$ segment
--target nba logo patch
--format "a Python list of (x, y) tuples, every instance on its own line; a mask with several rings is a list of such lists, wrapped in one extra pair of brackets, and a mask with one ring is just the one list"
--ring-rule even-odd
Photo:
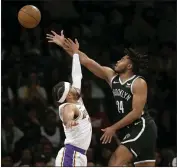
[(131, 87), (131, 83), (127, 83), (126, 86), (128, 88), (130, 88)]

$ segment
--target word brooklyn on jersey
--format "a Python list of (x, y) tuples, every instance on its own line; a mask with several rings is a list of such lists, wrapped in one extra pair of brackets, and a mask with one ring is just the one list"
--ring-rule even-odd
[(131, 97), (132, 96), (123, 90), (121, 89), (113, 89), (113, 92), (114, 96), (118, 96), (123, 98), (128, 101)]

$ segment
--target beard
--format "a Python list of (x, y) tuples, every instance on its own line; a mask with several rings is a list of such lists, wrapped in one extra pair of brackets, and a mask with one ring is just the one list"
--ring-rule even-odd
[(114, 71), (119, 74), (122, 74), (126, 72), (126, 68), (118, 68), (114, 67)]

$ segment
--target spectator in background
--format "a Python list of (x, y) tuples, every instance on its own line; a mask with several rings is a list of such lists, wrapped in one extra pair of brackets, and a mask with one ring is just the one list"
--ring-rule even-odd
[(45, 114), (46, 116), (44, 120), (44, 122), (40, 129), (41, 129), (41, 135), (47, 138), (50, 142), (54, 148), (59, 148), (61, 144), (61, 139), (60, 130), (58, 126), (57, 128), (56, 114), (53, 110), (49, 108), (50, 109), (47, 109)]
[[(26, 115), (24, 111), (24, 116), (26, 117), (21, 116), (21, 120), (20, 126), (24, 132), (24, 136), (16, 143), (14, 152), (14, 156), (16, 160), (19, 160), (19, 156), (20, 156), (22, 151), (27, 148), (30, 148), (34, 146), (40, 142), (41, 135), (40, 128), (40, 124), (37, 117), (35, 115), (36, 111), (35, 113), (36, 108), (31, 105), (29, 105), (28, 110)], [(20, 122), (19, 120), (18, 122)]]
[(35, 153), (34, 156), (34, 162), (33, 166), (36, 167), (45, 167), (46, 166), (45, 161), (45, 156), (44, 155), (39, 153)]
[(24, 149), (22, 152), (22, 154), (20, 159), (16, 164), (15, 162), (14, 167), (28, 167), (32, 166), (32, 154), (30, 150), (28, 149)]
[(172, 166), (172, 163), (173, 159), (175, 156), (174, 152), (170, 149), (163, 149), (161, 153), (162, 153), (162, 160), (161, 165), (164, 166), (168, 166), (168, 167)]
[(42, 104), (46, 104), (47, 99), (47, 95), (45, 89), (46, 88), (41, 87), (37, 77), (37, 74), (35, 73), (31, 73), (29, 76), (29, 81), (28, 85), (25, 85), (19, 88), (18, 91), (18, 97), (21, 101), (25, 103), (29, 102), (33, 102), (38, 101), (42, 103)]
[(160, 43), (164, 42), (171, 41), (175, 42), (176, 40), (175, 36), (176, 34), (176, 30), (175, 32), (176, 27), (175, 12), (171, 6), (168, 6), (164, 9), (162, 9), (161, 13), (160, 17), (161, 16), (158, 26), (156, 31), (158, 40)]
[(172, 167), (177, 167), (177, 157), (175, 157), (172, 161)]
[(145, 42), (146, 43), (150, 40), (154, 38), (155, 34), (155, 31), (151, 25), (143, 19), (141, 15), (142, 13), (142, 8), (141, 6), (137, 6), (136, 10), (134, 11), (136, 12), (132, 21), (131, 25), (130, 25), (125, 28), (124, 38), (130, 42), (132, 44), (136, 44), (140, 42), (141, 41)]
[(2, 154), (1, 165), (3, 167), (12, 167), (13, 166), (13, 162), (12, 157), (8, 155), (4, 155), (4, 157)]
[(10, 153), (13, 152), (15, 145), (16, 142), (21, 139), (24, 135), (24, 134), (19, 128), (15, 126), (14, 122), (11, 116), (2, 116), (2, 125), (1, 136), (2, 148), (2, 152), (6, 153)]
[(11, 88), (9, 84), (8, 75), (7, 77), (6, 75), (2, 77), (2, 81), (1, 92), (1, 97), (2, 105), (10, 107), (13, 107), (14, 103), (14, 95)]
[(53, 167), (55, 166), (55, 158), (53, 156), (53, 148), (51, 143), (47, 143), (49, 144), (44, 144), (43, 147), (43, 153), (45, 157), (46, 165), (46, 166)]
[(160, 167), (161, 165), (162, 158), (161, 157), (161, 153), (158, 151), (157, 150), (155, 156), (156, 154), (156, 161), (155, 165), (156, 167)]

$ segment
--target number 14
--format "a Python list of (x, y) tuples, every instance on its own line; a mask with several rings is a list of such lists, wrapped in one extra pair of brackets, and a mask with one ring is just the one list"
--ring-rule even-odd
[(123, 101), (116, 101), (117, 108), (119, 113), (124, 113)]

